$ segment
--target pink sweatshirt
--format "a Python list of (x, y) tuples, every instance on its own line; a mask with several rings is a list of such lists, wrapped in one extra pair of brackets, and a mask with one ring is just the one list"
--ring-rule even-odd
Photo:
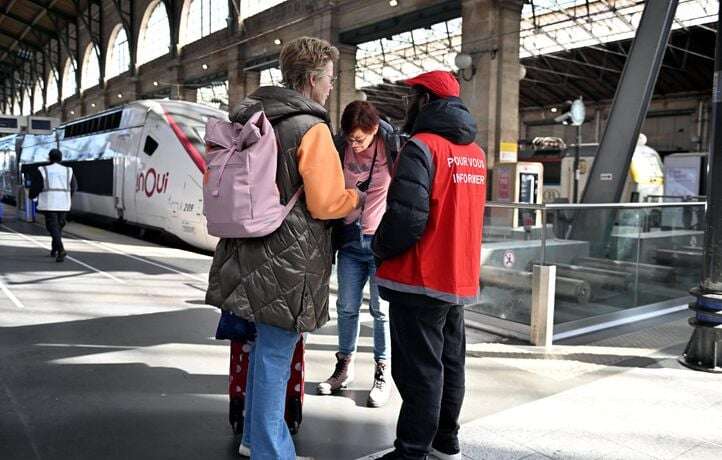
[[(372, 180), (367, 192), (367, 196), (361, 221), (363, 235), (374, 235), (386, 209), (386, 198), (391, 179), (385, 147), (382, 136), (378, 135), (367, 149), (356, 154), (348, 143), (345, 150), (343, 168), (346, 188), (353, 188), (360, 182), (365, 181), (368, 177), (375, 150), (378, 149)], [(344, 223), (349, 224), (358, 218), (360, 209), (356, 209), (344, 218)]]

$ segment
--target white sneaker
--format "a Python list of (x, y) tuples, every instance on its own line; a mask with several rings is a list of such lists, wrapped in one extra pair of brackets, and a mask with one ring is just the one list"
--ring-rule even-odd
[(388, 376), (388, 372), (386, 370), (386, 365), (384, 361), (377, 361), (376, 364), (375, 374), (373, 386), (368, 397), (367, 402), (367, 407), (382, 407), (388, 402), (390, 393), (390, 387), (386, 380)]
[(446, 460), (463, 460), (463, 455), (459, 452), (455, 454), (447, 454), (440, 451), (432, 447), (431, 449), (430, 456), (431, 459)]

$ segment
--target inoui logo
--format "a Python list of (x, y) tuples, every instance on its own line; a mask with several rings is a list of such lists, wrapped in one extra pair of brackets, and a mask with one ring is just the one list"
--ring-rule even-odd
[(150, 198), (156, 193), (163, 193), (167, 190), (169, 175), (169, 173), (162, 174), (156, 173), (155, 168), (151, 168), (145, 173), (139, 173), (136, 183), (136, 193), (142, 191)]

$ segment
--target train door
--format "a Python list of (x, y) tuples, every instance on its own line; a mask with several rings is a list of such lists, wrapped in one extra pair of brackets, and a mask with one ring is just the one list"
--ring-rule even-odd
[(133, 180), (135, 168), (135, 163), (140, 137), (141, 128), (128, 128), (115, 132), (112, 137), (111, 146), (115, 153), (113, 156), (113, 167), (114, 175), (113, 190), (114, 204), (118, 218), (124, 219), (130, 221), (135, 221), (136, 211), (132, 187), (136, 186)]
[(139, 223), (158, 228), (165, 229), (167, 225), (170, 205), (169, 200), (169, 188), (173, 180), (178, 180), (178, 165), (173, 148), (177, 142), (164, 120), (155, 111), (149, 111), (139, 144), (135, 189), (134, 193)]

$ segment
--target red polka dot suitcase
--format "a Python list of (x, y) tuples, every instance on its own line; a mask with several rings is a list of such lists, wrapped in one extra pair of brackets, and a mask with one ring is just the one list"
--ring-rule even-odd
[[(248, 370), (248, 355), (250, 348), (249, 342), (240, 340), (232, 340), (231, 345), (229, 383), (229, 395), (230, 399), (229, 414), (229, 421), (235, 433), (241, 433), (243, 429), (243, 416), (245, 389)], [(291, 434), (297, 434), (302, 420), (302, 410), (304, 390), (304, 342), (302, 338), (297, 344), (291, 362), (291, 372), (287, 387), (286, 396), (285, 419)]]

